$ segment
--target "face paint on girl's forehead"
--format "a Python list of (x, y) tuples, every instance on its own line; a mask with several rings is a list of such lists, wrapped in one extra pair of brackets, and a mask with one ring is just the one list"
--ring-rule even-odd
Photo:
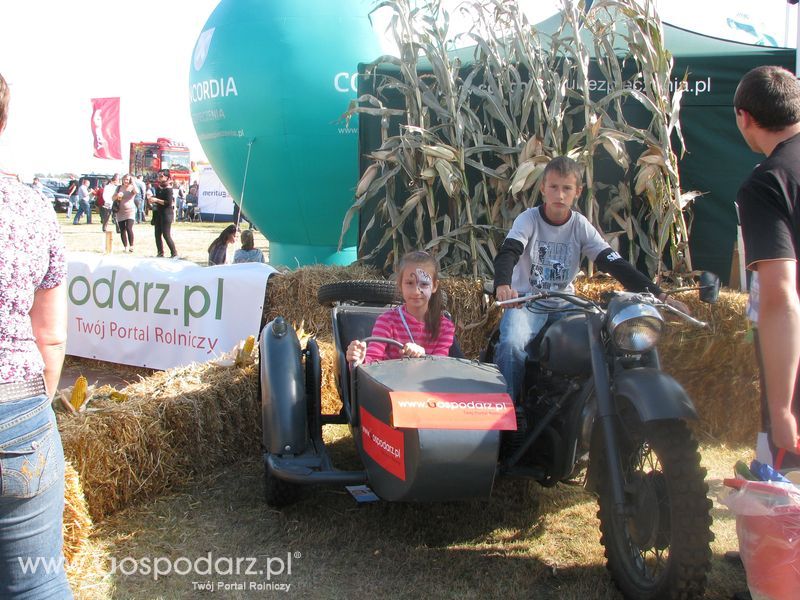
[(418, 268), (415, 270), (417, 282), (417, 290), (428, 299), (431, 299), (433, 279), (431, 275), (422, 269)]

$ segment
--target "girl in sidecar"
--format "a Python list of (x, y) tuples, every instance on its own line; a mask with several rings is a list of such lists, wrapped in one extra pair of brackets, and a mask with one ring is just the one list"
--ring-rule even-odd
[(400, 262), (397, 283), (403, 299), (403, 304), (378, 316), (370, 336), (397, 340), (403, 344), (402, 348), (379, 341), (372, 341), (368, 344), (360, 340), (351, 340), (346, 352), (347, 361), (351, 363), (370, 363), (381, 360), (430, 355), (447, 356), (454, 339), (454, 324), (443, 313), (442, 293), (439, 288), (439, 275), (437, 262), (428, 252), (416, 251), (405, 254)]

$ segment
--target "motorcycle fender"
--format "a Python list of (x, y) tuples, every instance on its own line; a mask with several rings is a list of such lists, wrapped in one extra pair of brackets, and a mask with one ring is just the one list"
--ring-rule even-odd
[(614, 396), (626, 398), (635, 408), (641, 421), (645, 422), (663, 419), (699, 419), (696, 410), (691, 400), (680, 384), (669, 375), (656, 368), (637, 368), (623, 371), (614, 375)]
[(279, 318), (265, 325), (259, 340), (262, 430), (262, 444), (267, 451), (275, 455), (299, 454), (305, 451), (308, 441), (307, 415), (304, 380), (300, 345), (293, 327), (284, 323), (274, 327)]

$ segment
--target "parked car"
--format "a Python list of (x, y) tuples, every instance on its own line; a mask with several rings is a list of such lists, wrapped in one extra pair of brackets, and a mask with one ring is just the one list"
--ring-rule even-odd
[(51, 202), (55, 211), (58, 212), (66, 212), (69, 204), (69, 197), (65, 194), (56, 191), (47, 186), (42, 185), (39, 190), (40, 194)]

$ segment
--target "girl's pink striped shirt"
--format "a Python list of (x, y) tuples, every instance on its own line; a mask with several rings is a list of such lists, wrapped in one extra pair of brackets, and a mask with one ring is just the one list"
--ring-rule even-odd
[[(423, 322), (418, 320), (409, 313), (404, 305), (388, 311), (379, 316), (375, 323), (371, 335), (375, 336), (391, 338), (403, 343), (413, 342), (423, 347), (427, 355), (447, 356), (454, 339), (454, 324), (442, 314), (440, 322), (440, 331), (437, 339), (431, 340)], [(381, 342), (369, 342), (364, 362), (369, 363), (377, 361), (402, 358), (401, 348)], [(403, 322), (403, 316), (411, 334), (411, 338)]]

